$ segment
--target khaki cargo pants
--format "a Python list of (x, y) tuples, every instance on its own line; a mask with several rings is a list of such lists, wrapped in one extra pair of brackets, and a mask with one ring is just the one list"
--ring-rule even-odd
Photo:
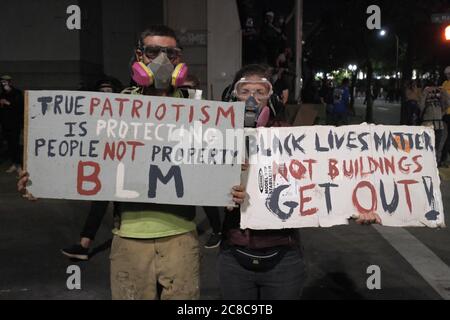
[(111, 288), (113, 300), (124, 299), (160, 299), (164, 300), (175, 299), (199, 299), (199, 245), (196, 231), (168, 237), (153, 239), (140, 239), (122, 238), (115, 235), (112, 244), (110, 257), (111, 263)]

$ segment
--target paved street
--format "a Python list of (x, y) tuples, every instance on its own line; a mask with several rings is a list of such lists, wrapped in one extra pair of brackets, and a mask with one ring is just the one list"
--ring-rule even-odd
[[(377, 124), (392, 125), (396, 125), (400, 123), (400, 103), (392, 103), (386, 102), (382, 99), (378, 99), (374, 101), (373, 115), (374, 123)], [(366, 107), (363, 102), (364, 102), (364, 98), (357, 98), (355, 101), (355, 106), (356, 116), (358, 120), (365, 119), (365, 113)]]

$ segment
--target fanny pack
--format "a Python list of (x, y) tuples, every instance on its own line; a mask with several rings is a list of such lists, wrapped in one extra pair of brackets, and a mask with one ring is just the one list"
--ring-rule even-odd
[(251, 249), (240, 247), (231, 246), (230, 250), (237, 261), (241, 266), (248, 270), (252, 271), (256, 271), (263, 272), (268, 271), (272, 269), (278, 264), (289, 249), (288, 247), (280, 247), (268, 249)]

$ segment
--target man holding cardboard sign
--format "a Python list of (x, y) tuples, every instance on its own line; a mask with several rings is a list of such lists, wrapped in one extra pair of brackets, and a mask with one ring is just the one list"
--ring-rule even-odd
[[(238, 184), (240, 168), (232, 165), (221, 165), (226, 183), (218, 187), (210, 186), (201, 181), (219, 169), (216, 163), (204, 163), (204, 159), (194, 159), (192, 163), (174, 163), (176, 141), (171, 140), (183, 124), (201, 125), (218, 130), (241, 125), (244, 117), (234, 112), (234, 105), (220, 106), (213, 103), (202, 107), (199, 101), (195, 103), (178, 99), (181, 95), (177, 88), (186, 73), (186, 66), (179, 63), (181, 53), (172, 30), (164, 26), (154, 26), (142, 33), (136, 52), (136, 60), (132, 67), (133, 79), (139, 86), (125, 91), (143, 96), (127, 96), (96, 93), (30, 92), (30, 110), (27, 118), (32, 125), (28, 137), (29, 169), (32, 173), (34, 186), (30, 189), (38, 195), (63, 198), (126, 201), (120, 203), (121, 219), (120, 227), (116, 229), (111, 251), (111, 286), (113, 299), (197, 299), (199, 295), (199, 246), (194, 222), (195, 205), (231, 205), (242, 202), (244, 194), (240, 186), (235, 187), (230, 196), (229, 186)], [(66, 144), (62, 141), (54, 142), (51, 135), (39, 121), (57, 121), (65, 113), (65, 138), (74, 141)], [(58, 186), (38, 183), (46, 181), (49, 169), (57, 176), (64, 175), (69, 184)], [(45, 162), (38, 162), (39, 158), (45, 156), (66, 161), (54, 161), (51, 168), (45, 168)], [(135, 130), (125, 133), (120, 130), (120, 120)], [(151, 139), (138, 139), (134, 134), (138, 129)], [(76, 163), (71, 163), (72, 157), (64, 158), (73, 146)], [(19, 182), (19, 190), (24, 190), (28, 177), (24, 176)], [(207, 197), (201, 192), (202, 188), (209, 188), (211, 195)], [(181, 118), (183, 109), (188, 110), (185, 119)], [(44, 102), (51, 99), (53, 104), (47, 103), (48, 108), (44, 108)], [(61, 100), (56, 110), (55, 99)], [(215, 117), (210, 116), (209, 110), (215, 111)], [(82, 121), (90, 116), (95, 121)], [(114, 111), (112, 101), (118, 102)], [(47, 151), (42, 152), (42, 143)], [(69, 108), (73, 99), (73, 108)]]

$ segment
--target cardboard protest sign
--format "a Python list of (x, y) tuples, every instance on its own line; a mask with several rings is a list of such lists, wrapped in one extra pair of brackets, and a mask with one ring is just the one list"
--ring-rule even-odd
[(220, 145), (223, 134), (243, 127), (244, 105), (238, 102), (230, 103), (160, 97), (89, 92), (59, 91), (28, 91), (26, 101), (25, 164), (32, 183), (28, 190), (36, 197), (52, 198), (164, 203), (170, 204), (224, 206), (233, 204), (230, 193), (231, 188), (240, 183), (240, 168), (238, 156), (238, 144)]
[(347, 224), (349, 218), (372, 212), (378, 213), (384, 226), (417, 226), (444, 227), (444, 214), (440, 188), (440, 182), (434, 152), (434, 130), (425, 127), (391, 126), (380, 126), (363, 124), (358, 126), (333, 127), (322, 126), (306, 127), (250, 129), (246, 130), (250, 166), (244, 177), (248, 195), (246, 202), (241, 207), (241, 228), (262, 229), (273, 229), (327, 226)]

